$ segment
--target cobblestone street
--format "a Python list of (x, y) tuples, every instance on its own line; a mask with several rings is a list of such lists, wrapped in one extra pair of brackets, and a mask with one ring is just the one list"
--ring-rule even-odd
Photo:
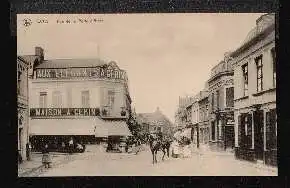
[(59, 165), (56, 167), (40, 173), (38, 176), (165, 176), (240, 176), (277, 176), (277, 170), (268, 168), (257, 167), (257, 164), (251, 164), (248, 162), (235, 160), (233, 156), (229, 155), (219, 155), (215, 153), (202, 154), (198, 153), (193, 153), (192, 157), (188, 158), (166, 158), (165, 161), (161, 161), (161, 151), (158, 157), (158, 163), (154, 165), (152, 163), (152, 157), (150, 152), (148, 149), (137, 154), (139, 155), (122, 153), (108, 153), (102, 152), (96, 149), (91, 149), (76, 158), (67, 164)]

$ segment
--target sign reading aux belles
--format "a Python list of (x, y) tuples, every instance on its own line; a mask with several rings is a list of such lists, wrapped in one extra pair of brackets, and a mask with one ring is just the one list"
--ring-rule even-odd
[(30, 116), (33, 117), (47, 117), (52, 116), (50, 117), (63, 116), (99, 116), (100, 114), (100, 109), (98, 108), (31, 108), (30, 111)]
[(122, 70), (115, 69), (104, 67), (95, 67), (93, 68), (68, 68), (48, 69), (36, 69), (36, 78), (54, 78), (58, 79), (75, 78), (86, 78), (90, 77), (93, 78), (114, 79), (126, 80), (126, 72)]

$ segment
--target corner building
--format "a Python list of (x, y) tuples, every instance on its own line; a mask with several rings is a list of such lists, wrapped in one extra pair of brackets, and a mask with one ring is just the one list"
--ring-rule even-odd
[(211, 69), (211, 77), (207, 82), (208, 88), (209, 114), (208, 119), (210, 126), (210, 141), (209, 143), (212, 149), (225, 150), (233, 150), (234, 146), (234, 86), (233, 75), (234, 73), (230, 59), (229, 53), (226, 53), (223, 61), (219, 63)]
[(235, 153), (237, 158), (253, 161), (259, 161), (262, 163), (277, 166), (277, 135), (276, 100), (276, 64), (275, 41), (275, 14), (265, 14), (256, 20), (256, 27), (251, 30), (242, 45), (230, 55), (234, 58), (234, 76), (235, 98), (234, 102), (235, 112)]
[(131, 135), (127, 125), (127, 121), (131, 110), (131, 100), (128, 87), (128, 79), (125, 71), (119, 68), (115, 62), (106, 62), (99, 59), (62, 59), (44, 60), (44, 56), (43, 49), (36, 47), (41, 51), (42, 61), (34, 65), (30, 81), (30, 129), (33, 144), (40, 147), (44, 140), (55, 147), (59, 147), (62, 142), (67, 143), (71, 136), (77, 142), (92, 143), (106, 139), (110, 136), (119, 137), (119, 141), (124, 137)]

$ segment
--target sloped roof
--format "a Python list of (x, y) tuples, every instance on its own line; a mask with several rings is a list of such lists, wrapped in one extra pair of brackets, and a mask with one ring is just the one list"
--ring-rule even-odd
[(161, 126), (169, 126), (173, 127), (173, 124), (161, 111), (157, 110), (155, 112), (151, 113), (138, 113), (137, 116), (137, 121), (140, 123), (146, 123), (150, 125), (155, 125), (157, 124)]
[(37, 58), (38, 60), (39, 58), (40, 57), (33, 55), (19, 55), (18, 58), (22, 59), (24, 61), (29, 64), (33, 63), (31, 64), (33, 64)]
[(107, 63), (103, 60), (99, 59), (54, 59), (52, 60), (45, 60), (39, 65), (35, 68), (62, 68), (83, 67), (94, 67), (104, 65)]
[(249, 31), (245, 39), (242, 43), (236, 50), (231, 53), (231, 56), (235, 56), (240, 50), (244, 48), (253, 41), (266, 31), (266, 30), (271, 29), (275, 30), (275, 28), (273, 27), (275, 24), (275, 14), (273, 13), (263, 14), (260, 18), (259, 17), (256, 21), (256, 26)]

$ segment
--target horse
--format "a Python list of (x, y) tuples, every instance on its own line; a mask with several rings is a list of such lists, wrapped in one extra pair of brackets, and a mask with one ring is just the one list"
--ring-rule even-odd
[(169, 159), (169, 151), (171, 143), (171, 140), (170, 140), (166, 138), (161, 140), (157, 137), (155, 137), (152, 135), (150, 135), (149, 140), (149, 144), (153, 159), (153, 164), (157, 163), (157, 152), (161, 150), (163, 153), (162, 160), (163, 162), (166, 152)]

